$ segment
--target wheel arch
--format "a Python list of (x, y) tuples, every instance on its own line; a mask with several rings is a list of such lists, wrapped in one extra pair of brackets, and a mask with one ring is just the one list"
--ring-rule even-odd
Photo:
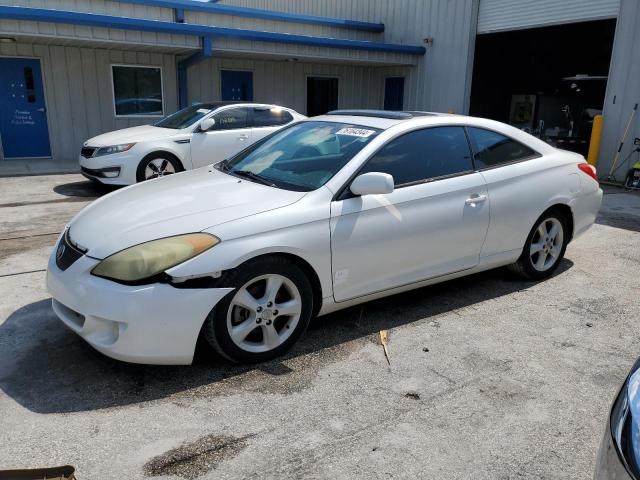
[(270, 258), (277, 257), (282, 258), (290, 262), (300, 268), (309, 280), (311, 285), (313, 300), (313, 306), (312, 315), (315, 316), (321, 309), (323, 297), (321, 284), (319, 275), (310, 263), (302, 257), (292, 253), (280, 251), (274, 251), (261, 254), (245, 259), (234, 267), (225, 271), (216, 283), (218, 286), (224, 286), (224, 280), (226, 275), (247, 264), (263, 258)]
[(568, 222), (569, 237), (568, 242), (572, 240), (574, 233), (574, 216), (573, 212), (571, 208), (568, 204), (564, 203), (555, 203), (546, 209), (538, 218), (542, 217), (546, 214), (554, 211), (559, 212), (565, 217)]
[(169, 150), (165, 149), (157, 149), (157, 148), (152, 151), (146, 154), (140, 161), (138, 165), (146, 161), (159, 155), (163, 155), (171, 157), (174, 160), (180, 165), (181, 171), (185, 171), (185, 165), (183, 160), (177, 155), (173, 152)]
[(301, 257), (292, 253), (284, 252), (270, 252), (253, 257), (244, 261), (241, 265), (254, 261), (261, 258), (270, 257), (280, 257), (292, 263), (302, 270), (309, 280), (311, 285), (313, 297), (313, 305), (312, 316), (315, 316), (319, 312), (322, 305), (322, 301), (323, 297), (320, 279), (317, 273), (313, 267), (308, 261)]

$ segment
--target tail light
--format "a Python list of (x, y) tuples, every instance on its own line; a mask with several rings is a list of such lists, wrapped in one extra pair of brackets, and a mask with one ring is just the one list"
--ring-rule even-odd
[(587, 163), (580, 163), (579, 165), (578, 163), (578, 168), (583, 172), (592, 178), (597, 182), (598, 181), (597, 172), (596, 168), (594, 166)]

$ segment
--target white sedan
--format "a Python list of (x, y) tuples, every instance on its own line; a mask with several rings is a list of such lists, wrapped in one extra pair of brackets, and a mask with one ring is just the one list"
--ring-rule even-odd
[(82, 174), (89, 179), (111, 185), (126, 185), (200, 167), (226, 159), (285, 125), (307, 118), (296, 111), (279, 106), (253, 103), (239, 103), (220, 102), (193, 105), (164, 118), (155, 124), (133, 127), (106, 133), (87, 140), (81, 149), (79, 160)]
[(511, 126), (485, 119), (411, 112), (339, 111), (288, 126), (261, 142), (218, 164), (113, 192), (89, 205), (71, 221), (56, 245), (48, 266), (47, 280), (55, 312), (64, 323), (102, 353), (124, 361), (163, 364), (189, 364), (192, 360), (197, 339), (202, 335), (218, 353), (235, 362), (260, 362), (282, 354), (300, 338), (313, 315), (322, 315), (369, 300), (505, 265), (526, 278), (540, 280), (552, 275), (562, 259), (568, 242), (592, 226), (603, 198), (594, 169), (575, 153), (559, 150)]

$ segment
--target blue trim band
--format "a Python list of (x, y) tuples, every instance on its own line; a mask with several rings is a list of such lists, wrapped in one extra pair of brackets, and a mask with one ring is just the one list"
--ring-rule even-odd
[(326, 37), (318, 37), (295, 34), (248, 30), (232, 28), (169, 22), (96, 14), (13, 6), (0, 6), (0, 18), (7, 19), (65, 23), (70, 24), (142, 31), (147, 31), (208, 37), (221, 37), (255, 41), (303, 45), (319, 47), (338, 48), (418, 55), (424, 55), (426, 51), (424, 47), (357, 40), (341, 39)]
[(206, 2), (199, 2), (192, 0), (117, 0), (126, 3), (130, 3), (150, 6), (205, 12), (216, 14), (289, 22), (320, 25), (375, 32), (383, 32), (385, 28), (384, 24), (343, 19), (336, 19), (309, 15), (295, 14), (252, 8), (242, 7)]

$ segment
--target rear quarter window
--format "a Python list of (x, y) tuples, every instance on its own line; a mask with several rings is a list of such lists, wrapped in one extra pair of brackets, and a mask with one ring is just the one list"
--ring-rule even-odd
[(467, 128), (474, 155), (474, 162), (477, 169), (489, 168), (520, 161), (540, 155), (535, 151), (521, 143), (506, 136), (493, 131), (475, 127), (469, 127)]

